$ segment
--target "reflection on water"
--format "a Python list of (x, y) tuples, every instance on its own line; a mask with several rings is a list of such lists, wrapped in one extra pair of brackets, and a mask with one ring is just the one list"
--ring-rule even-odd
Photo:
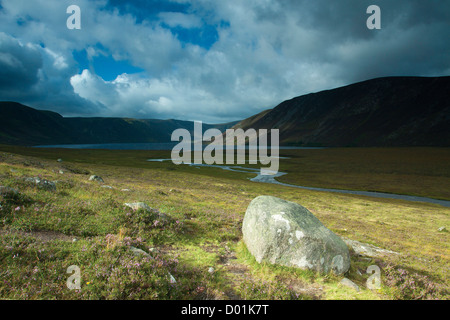
[[(79, 149), (95, 149), (118, 150), (172, 150), (180, 142), (172, 142), (170, 143), (121, 143), (99, 144), (72, 144), (50, 145), (45, 145), (33, 146), (39, 148), (56, 148)], [(281, 146), (278, 148), (283, 150), (296, 149), (325, 149), (320, 147), (299, 147), (285, 146)], [(249, 149), (249, 145), (243, 146), (235, 146), (235, 149)], [(208, 145), (206, 144), (202, 147), (204, 148)], [(192, 145), (192, 150), (194, 150), (194, 145)], [(251, 145), (250, 149), (255, 149)], [(220, 150), (218, 145), (216, 148)]]

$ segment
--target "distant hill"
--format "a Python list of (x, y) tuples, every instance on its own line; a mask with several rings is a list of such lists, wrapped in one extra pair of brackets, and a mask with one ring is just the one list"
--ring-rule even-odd
[[(124, 143), (147, 143), (170, 142), (172, 133), (175, 129), (184, 128), (192, 132), (194, 124), (190, 121), (172, 120), (149, 120), (118, 118), (66, 118), (54, 112), (37, 110), (15, 102), (0, 102), (0, 144), (26, 145), (81, 144)], [(223, 131), (237, 123), (235, 122), (216, 125), (203, 124), (203, 131), (212, 128), (217, 128)]]
[(384, 146), (450, 146), (450, 77), (385, 77), (366, 81), (330, 90), (304, 95), (283, 102), (274, 108), (257, 114), (238, 123), (233, 127), (247, 129), (276, 128), (280, 129), (280, 141), (281, 145), (342, 147), (351, 146), (357, 147)]
[[(280, 145), (346, 147), (397, 146), (450, 146), (450, 77), (385, 77), (366, 81), (338, 88), (300, 96), (283, 102), (274, 108), (262, 112), (240, 122), (213, 125), (203, 124), (203, 129), (218, 128), (223, 132), (228, 128), (280, 129)], [(130, 143), (170, 142), (171, 134), (175, 129), (184, 128), (192, 132), (194, 124), (190, 121), (172, 120), (148, 120), (121, 118), (66, 118), (54, 112), (34, 109), (15, 102), (0, 102), (0, 144), (30, 145)]]

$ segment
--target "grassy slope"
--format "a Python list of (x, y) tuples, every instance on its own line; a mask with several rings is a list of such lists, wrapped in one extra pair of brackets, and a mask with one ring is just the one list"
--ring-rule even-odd
[(274, 128), (280, 129), (280, 142), (284, 144), (308, 146), (350, 146), (355, 147), (392, 146), (450, 146), (450, 120), (448, 116), (450, 109), (448, 102), (448, 92), (450, 88), (450, 77), (384, 77), (364, 81), (333, 89), (304, 95), (287, 100), (267, 112), (261, 113), (244, 120), (235, 126), (245, 129), (251, 128), (255, 129)]
[[(0, 153), (0, 185), (8, 185), (21, 191), (24, 196), (9, 208), (2, 211), (0, 257), (1, 271), (0, 298), (143, 298), (147, 299), (196, 298), (258, 298), (277, 299), (302, 298), (341, 299), (420, 298), (425, 287), (431, 297), (447, 298), (449, 257), (449, 233), (436, 231), (440, 226), (449, 226), (450, 209), (435, 205), (311, 191), (249, 182), (240, 174), (212, 168), (198, 169), (166, 163), (150, 163), (143, 161), (150, 157), (168, 157), (167, 152), (129, 151), (95, 151), (53, 150), (1, 147), (3, 151), (27, 154), (23, 156)], [(358, 293), (339, 285), (340, 278), (285, 268), (257, 264), (242, 245), (240, 228), (247, 204), (259, 194), (269, 194), (300, 203), (310, 210), (328, 227), (337, 234), (402, 253), (398, 256), (389, 256), (375, 260), (352, 256), (352, 268), (347, 276), (364, 289)], [(156, 217), (128, 210), (122, 203), (142, 200), (162, 212), (170, 214), (174, 218), (165, 224), (155, 224)], [(383, 289), (375, 292), (363, 288), (367, 278), (365, 268), (375, 263), (383, 269)], [(83, 285), (81, 292), (69, 291), (65, 286), (67, 267), (73, 264), (81, 265)], [(40, 190), (21, 179), (38, 175), (58, 181), (56, 193)], [(144, 249), (155, 246), (161, 252), (153, 259), (134, 257), (127, 249), (127, 242)], [(100, 174), (113, 189), (102, 188), (100, 184), (87, 181), (88, 174)], [(178, 281), (171, 285), (167, 276), (168, 269)], [(417, 284), (405, 286), (404, 282), (414, 278)], [(213, 276), (206, 271), (210, 266), (216, 268)], [(444, 170), (446, 163), (441, 163), (435, 170)], [(306, 152), (301, 159), (313, 157)], [(57, 163), (55, 158), (63, 158), (65, 162)], [(75, 237), (79, 240), (74, 243), (69, 240)]]

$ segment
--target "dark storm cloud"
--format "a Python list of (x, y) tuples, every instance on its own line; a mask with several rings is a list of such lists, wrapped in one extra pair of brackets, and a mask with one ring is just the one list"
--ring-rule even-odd
[[(220, 122), (241, 119), (276, 105), (285, 99), (377, 77), (398, 75), (413, 76), (437, 76), (450, 74), (450, 43), (447, 39), (450, 28), (450, 1), (393, 0), (245, 0), (212, 1), (208, 0), (180, 0), (166, 1), (76, 0), (82, 11), (82, 29), (78, 31), (68, 30), (65, 26), (66, 8), (73, 0), (31, 1), (2, 0), (0, 14), (0, 28), (4, 34), (0, 47), (4, 54), (0, 58), (0, 98), (32, 101), (36, 105), (42, 105), (65, 114), (174, 118)], [(73, 53), (84, 49), (90, 62), (107, 52), (115, 61), (124, 61), (144, 72), (133, 74), (127, 74), (115, 69), (110, 74), (118, 74), (116, 79), (106, 81), (92, 68), (84, 66), (73, 57)], [(381, 30), (370, 30), (366, 27), (367, 7), (374, 4), (381, 8)], [(17, 23), (27, 17), (27, 23)], [(111, 62), (111, 68), (121, 63)]]
[[(323, 43), (334, 50), (315, 50), (317, 60), (331, 62), (340, 67), (341, 71), (338, 76), (348, 83), (376, 77), (394, 75), (446, 75), (450, 70), (450, 42), (448, 38), (450, 27), (450, 1), (426, 1), (416, 0), (406, 1), (374, 0), (358, 1), (346, 0), (334, 1), (317, 0), (313, 2), (304, 0), (298, 1), (280, 1), (283, 12), (295, 11), (300, 13), (297, 21), (298, 25), (320, 31)], [(382, 30), (370, 30), (364, 26), (370, 14), (364, 14), (368, 5), (377, 4), (381, 9)]]
[(28, 43), (24, 44), (18, 40), (4, 33), (0, 32), (0, 94), (1, 100), (12, 100), (23, 103), (42, 109), (49, 109), (69, 115), (74, 114), (90, 114), (96, 112), (104, 108), (101, 104), (95, 104), (82, 98), (74, 93), (69, 81), (75, 70), (68, 67), (64, 59), (53, 52), (39, 46)]
[(39, 79), (38, 74), (39, 69), (42, 67), (43, 63), (42, 57), (38, 49), (31, 46), (21, 44), (20, 42), (15, 39), (10, 37), (4, 33), (0, 32), (0, 91), (2, 95), (20, 92), (23, 90), (28, 90), (37, 83)]

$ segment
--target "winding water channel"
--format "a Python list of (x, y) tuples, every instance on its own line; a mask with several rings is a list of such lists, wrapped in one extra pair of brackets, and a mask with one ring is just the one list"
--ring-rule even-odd
[[(279, 172), (274, 175), (260, 175), (260, 168), (249, 168), (238, 166), (215, 165), (203, 164), (194, 164), (192, 163), (188, 165), (199, 168), (204, 167), (213, 167), (235, 172), (250, 173), (256, 174), (256, 177), (250, 179), (251, 181), (263, 183), (268, 183), (297, 188), (315, 191), (332, 192), (344, 194), (349, 194), (360, 195), (379, 198), (385, 198), (419, 202), (423, 202), (437, 204), (446, 207), (450, 207), (450, 201), (417, 196), (413, 196), (379, 192), (346, 190), (341, 189), (323, 188), (300, 186), (277, 181), (276, 178), (288, 174), (284, 172)], [(146, 161), (153, 162), (173, 161), (170, 159), (149, 159)]]

